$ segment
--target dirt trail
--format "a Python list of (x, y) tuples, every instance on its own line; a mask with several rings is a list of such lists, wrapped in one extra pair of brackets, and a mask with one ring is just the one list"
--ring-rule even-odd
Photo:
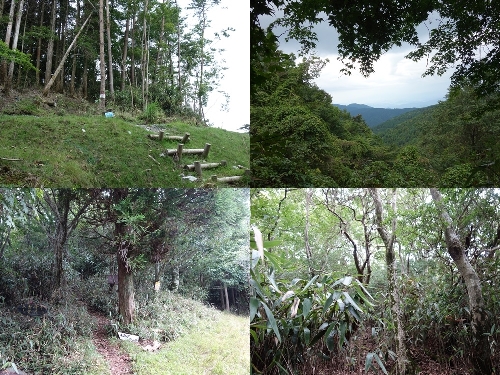
[(133, 374), (130, 357), (117, 346), (110, 343), (107, 337), (105, 326), (109, 323), (107, 318), (95, 312), (90, 312), (90, 314), (98, 320), (98, 327), (93, 336), (93, 342), (98, 351), (106, 360), (110, 369), (110, 374), (115, 375), (122, 375)]

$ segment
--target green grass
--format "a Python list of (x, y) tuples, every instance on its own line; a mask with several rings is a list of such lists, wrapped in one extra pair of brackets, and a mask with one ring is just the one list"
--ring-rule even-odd
[(134, 344), (124, 343), (124, 346), (134, 360), (134, 372), (138, 375), (151, 375), (155, 374), (166, 375), (241, 375), (249, 373), (250, 363), (249, 334), (249, 323), (248, 318), (225, 313), (220, 313), (216, 319), (201, 321), (186, 334), (172, 342), (165, 344), (158, 352), (152, 353), (144, 351)]
[[(169, 123), (161, 126), (172, 135), (191, 133), (191, 140), (183, 148), (203, 148), (206, 142), (212, 145), (207, 161), (212, 162), (227, 161), (227, 166), (203, 172), (203, 181), (191, 182), (180, 177), (181, 173), (194, 175), (194, 172), (187, 172), (176, 166), (171, 157), (159, 156), (166, 148), (175, 149), (178, 142), (165, 140), (161, 142), (147, 138), (148, 131), (129, 121), (119, 118), (106, 118), (97, 115), (85, 116), (48, 114), (41, 116), (0, 115), (0, 158), (13, 159), (22, 159), (18, 161), (0, 159), (0, 184), (6, 186), (105, 187), (188, 187), (211, 186), (210, 176), (215, 174), (219, 177), (241, 175), (245, 172), (232, 166), (239, 165), (249, 168), (249, 135), (214, 128), (198, 127), (178, 122)], [(191, 164), (200, 157), (183, 155), (182, 164)], [(245, 186), (249, 181), (243, 180), (238, 182), (238, 186)], [(148, 156), (152, 156), (157, 162)]]

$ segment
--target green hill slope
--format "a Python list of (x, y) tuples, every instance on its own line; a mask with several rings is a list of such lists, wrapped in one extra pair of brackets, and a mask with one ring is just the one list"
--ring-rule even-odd
[[(71, 115), (43, 114), (42, 116), (0, 115), (0, 184), (5, 186), (116, 187), (130, 186), (139, 187), (185, 187), (212, 186), (210, 176), (215, 174), (219, 177), (240, 175), (244, 175), (244, 169), (234, 169), (238, 166), (249, 167), (249, 135), (245, 133), (238, 133), (215, 128), (195, 126), (180, 122), (174, 122), (156, 126), (155, 130), (162, 129), (172, 135), (183, 135), (186, 131), (191, 134), (191, 140), (183, 147), (199, 149), (209, 142), (211, 147), (207, 162), (227, 161), (227, 166), (203, 172), (203, 181), (190, 181), (181, 175), (194, 175), (194, 172), (188, 172), (182, 168), (184, 164), (191, 164), (196, 160), (200, 160), (200, 156), (183, 155), (182, 159), (176, 164), (172, 157), (162, 155), (166, 149), (176, 149), (178, 141), (156, 140), (147, 137), (152, 131), (140, 126), (136, 126), (137, 120), (127, 120), (115, 117)], [(246, 179), (241, 179), (238, 185), (247, 185)]]
[(405, 113), (407, 113), (415, 110), (417, 108), (377, 108), (371, 107), (366, 105), (353, 103), (354, 104), (345, 105), (333, 104), (341, 109), (349, 112), (353, 116), (361, 115), (369, 127), (373, 128), (379, 125), (390, 119)]
[(386, 121), (383, 123), (373, 128), (372, 131), (377, 135), (387, 144), (401, 146), (415, 143), (418, 137), (421, 132), (422, 126), (433, 118), (433, 113), (436, 105), (418, 109), (405, 113)]

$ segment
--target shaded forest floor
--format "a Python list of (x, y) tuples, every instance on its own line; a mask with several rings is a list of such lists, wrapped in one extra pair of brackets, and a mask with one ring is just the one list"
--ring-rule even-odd
[[(212, 175), (223, 177), (244, 175), (245, 169), (249, 167), (249, 135), (211, 127), (197, 126), (192, 118), (157, 118), (158, 123), (148, 125), (140, 115), (116, 110), (114, 118), (106, 118), (98, 111), (97, 106), (84, 100), (59, 96), (47, 100), (34, 93), (22, 95), (13, 94), (10, 98), (0, 95), (0, 137), (2, 141), (0, 148), (0, 184), (6, 186), (19, 186), (36, 187), (40, 186), (75, 187), (119, 187), (126, 186), (149, 187), (155, 186), (174, 187), (210, 187), (216, 185), (211, 179)], [(148, 135), (157, 134), (160, 129), (171, 135), (183, 135), (190, 132), (190, 140), (183, 148), (203, 149), (206, 143), (212, 144), (209, 154), (205, 160), (210, 163), (226, 161), (227, 165), (203, 172), (203, 178), (193, 182), (194, 174), (183, 167), (196, 161), (203, 161), (200, 156), (186, 154), (178, 161), (165, 153), (166, 149), (176, 149), (179, 141), (150, 139)], [(237, 186), (248, 186), (248, 178), (237, 181)]]
[[(309, 359), (299, 371), (303, 375), (350, 375), (383, 374), (381, 370), (374, 359), (372, 370), (365, 371), (367, 353), (376, 352), (381, 358), (389, 374), (395, 372), (395, 362), (378, 349), (384, 345), (371, 335), (372, 327), (368, 326), (357, 331), (350, 343), (341, 351), (337, 353), (331, 353), (328, 361), (315, 356)], [(409, 374), (428, 375), (472, 375), (473, 371), (469, 359), (462, 357), (460, 349), (447, 348), (443, 351), (442, 344), (434, 341), (421, 346), (408, 346), (410, 360), (407, 369)], [(494, 368), (500, 368), (500, 355), (496, 354), (493, 358)], [(326, 347), (321, 351), (328, 353)]]

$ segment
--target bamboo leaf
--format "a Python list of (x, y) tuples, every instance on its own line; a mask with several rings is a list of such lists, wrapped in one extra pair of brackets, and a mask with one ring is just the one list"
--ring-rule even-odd
[(277, 323), (275, 319), (273, 314), (267, 305), (263, 301), (262, 304), (265, 310), (268, 320), (269, 323), (280, 343), (281, 343), (281, 338), (280, 333), (278, 328)]

